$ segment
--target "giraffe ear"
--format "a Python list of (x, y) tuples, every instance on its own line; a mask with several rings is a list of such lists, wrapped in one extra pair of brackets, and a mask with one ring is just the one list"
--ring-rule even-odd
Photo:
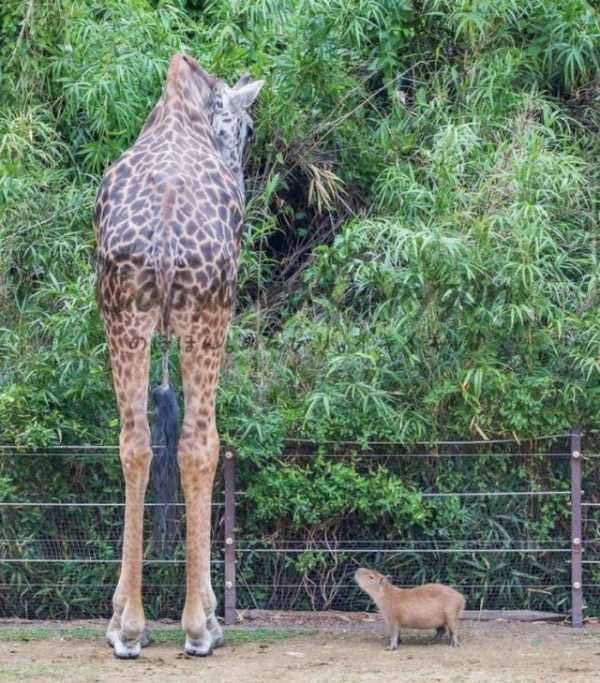
[(256, 99), (265, 82), (264, 80), (257, 80), (232, 90), (231, 100), (234, 105), (241, 109), (248, 109)]
[(235, 90), (240, 88), (250, 83), (251, 79), (251, 75), (247, 73), (243, 73), (233, 87), (232, 89)]

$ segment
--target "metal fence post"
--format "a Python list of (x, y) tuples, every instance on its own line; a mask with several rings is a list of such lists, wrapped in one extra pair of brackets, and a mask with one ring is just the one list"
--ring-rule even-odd
[(572, 627), (581, 628), (583, 624), (583, 600), (582, 577), (582, 504), (582, 468), (581, 433), (580, 429), (571, 429), (570, 444), (571, 456), (570, 460), (571, 480), (571, 577), (572, 599)]
[(224, 540), (225, 544), (224, 551), (224, 620), (226, 625), (234, 624), (236, 617), (236, 566), (234, 529), (235, 521), (235, 460), (233, 451), (226, 451), (224, 462)]

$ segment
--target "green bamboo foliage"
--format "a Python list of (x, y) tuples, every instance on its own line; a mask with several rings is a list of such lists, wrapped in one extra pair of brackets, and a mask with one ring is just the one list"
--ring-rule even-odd
[[(78, 386), (82, 414), (63, 417), (77, 426), (71, 438), (89, 430), (85, 415), (87, 397), (103, 406), (104, 425), (95, 436), (106, 439), (114, 415), (108, 382), (100, 365), (104, 343), (92, 300), (92, 241), (88, 214), (100, 173), (132, 142), (158, 93), (169, 58), (178, 49), (195, 53), (206, 67), (231, 79), (245, 66), (268, 79), (269, 86), (257, 109), (258, 138), (249, 167), (251, 192), (246, 243), (241, 263), (240, 306), (230, 345), (239, 362), (226, 370), (221, 394), (222, 418), (230, 439), (246, 432), (229, 396), (243, 372), (259, 373), (248, 389), (286, 433), (322, 431), (335, 438), (383, 433), (406, 440), (430, 433), (530, 433), (597, 418), (598, 338), (594, 151), (598, 150), (594, 106), (599, 23), (596, 8), (588, 2), (453, 2), (393, 3), (371, 0), (352, 2), (214, 3), (58, 2), (44, 4), (8, 2), (2, 12), (2, 37), (7, 46), (1, 84), (6, 95), (0, 117), (2, 244), (3, 380), (3, 396), (35, 371), (42, 402), (53, 407)], [(23, 420), (7, 409), (4, 425), (12, 439), (40, 420), (49, 441), (69, 431), (37, 414)], [(329, 424), (333, 413), (353, 428)], [(11, 353), (25, 344), (29, 354)]]
[[(237, 3), (76, 2), (60, 0), (49, 4), (7, 2), (0, 15), (5, 54), (1, 78), (4, 105), (0, 113), (1, 291), (3, 365), (0, 404), (5, 437), (28, 440), (31, 429), (43, 439), (114, 438), (114, 407), (103, 362), (104, 340), (94, 305), (90, 209), (100, 173), (135, 137), (159, 91), (170, 55), (188, 49), (209, 69), (233, 79), (246, 66), (269, 81), (257, 110), (257, 139), (249, 165), (251, 195), (240, 279), (240, 304), (230, 343), (233, 363), (225, 369), (220, 399), (221, 423), (231, 440), (260, 428), (242, 406), (258, 404), (282, 434), (320, 434), (335, 438), (386, 436), (403, 440), (438, 434), (532, 434), (598, 419), (598, 326), (596, 196), (598, 14), (593, 3), (527, 1), (390, 3), (377, 0)], [(24, 380), (48, 411), (31, 413), (18, 400)], [(86, 416), (90, 405), (100, 405), (101, 420), (93, 427)], [(247, 396), (237, 392), (248, 376)], [(75, 392), (79, 402), (63, 401)]]

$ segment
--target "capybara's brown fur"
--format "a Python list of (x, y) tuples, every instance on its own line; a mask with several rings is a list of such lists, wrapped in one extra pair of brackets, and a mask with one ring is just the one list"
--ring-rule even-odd
[(450, 646), (458, 646), (457, 629), (458, 620), (466, 604), (463, 595), (448, 586), (434, 583), (426, 584), (410, 589), (401, 589), (392, 585), (389, 578), (371, 569), (361, 568), (355, 572), (355, 581), (374, 601), (386, 624), (390, 634), (390, 649), (397, 649), (401, 628), (426, 629), (433, 628), (437, 630), (435, 640), (439, 640), (447, 632)]

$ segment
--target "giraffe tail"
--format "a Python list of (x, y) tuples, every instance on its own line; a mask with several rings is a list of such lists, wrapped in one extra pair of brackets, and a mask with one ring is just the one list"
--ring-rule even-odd
[(159, 514), (159, 535), (163, 542), (173, 539), (175, 520), (175, 507), (168, 507), (175, 502), (178, 488), (177, 449), (179, 434), (179, 414), (176, 394), (168, 379), (168, 341), (163, 336), (162, 355), (163, 382), (152, 390), (152, 397), (154, 408), (154, 418), (152, 422), (151, 434), (153, 455), (153, 485), (160, 503)]
[(152, 396), (154, 407), (154, 417), (151, 432), (153, 448), (153, 484), (160, 504), (159, 511), (159, 533), (164, 545), (173, 539), (175, 527), (175, 504), (178, 487), (177, 446), (179, 435), (179, 418), (176, 394), (169, 380), (170, 315), (172, 302), (174, 272), (172, 246), (170, 238), (170, 227), (172, 222), (176, 193), (175, 188), (168, 186), (161, 205), (163, 232), (157, 242), (155, 252), (155, 269), (158, 288), (161, 293), (160, 347), (161, 351), (161, 384), (153, 389)]

